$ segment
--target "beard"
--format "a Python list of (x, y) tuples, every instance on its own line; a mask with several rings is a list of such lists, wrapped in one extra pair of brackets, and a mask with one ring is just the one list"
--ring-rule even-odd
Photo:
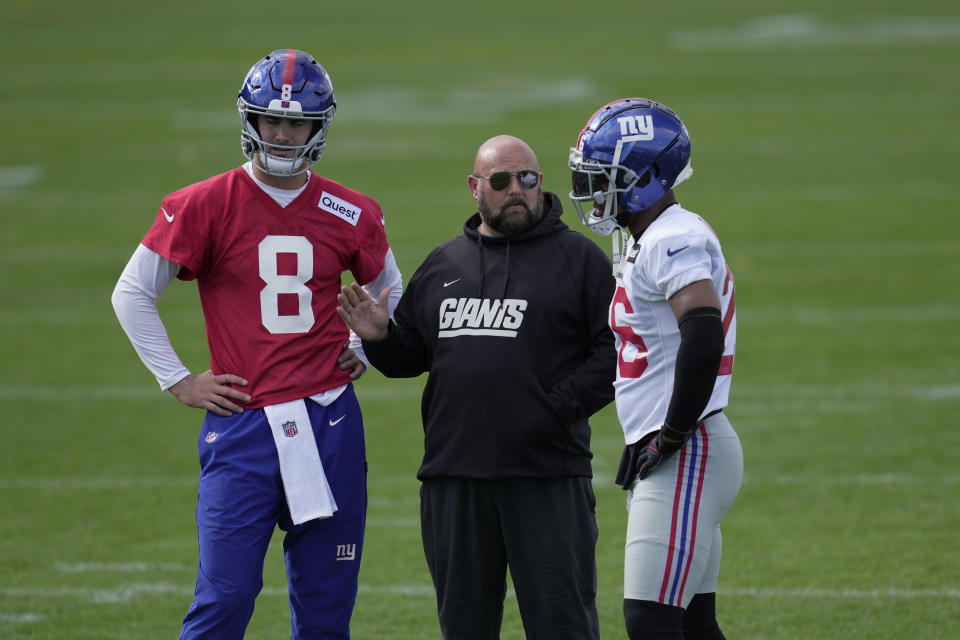
[[(522, 197), (518, 197), (507, 200), (497, 210), (490, 206), (481, 191), (478, 200), (478, 210), (483, 221), (492, 229), (504, 235), (514, 235), (525, 231), (531, 228), (544, 216), (544, 200), (542, 189), (538, 189), (536, 201), (532, 209)], [(515, 205), (523, 206), (523, 213), (519, 215), (515, 213), (505, 214), (505, 209)]]

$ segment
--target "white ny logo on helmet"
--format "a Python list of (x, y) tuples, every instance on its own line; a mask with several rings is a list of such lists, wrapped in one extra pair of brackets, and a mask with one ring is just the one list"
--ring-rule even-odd
[(651, 115), (636, 115), (617, 118), (620, 128), (621, 137), (630, 136), (629, 141), (650, 140), (654, 139), (654, 129)]

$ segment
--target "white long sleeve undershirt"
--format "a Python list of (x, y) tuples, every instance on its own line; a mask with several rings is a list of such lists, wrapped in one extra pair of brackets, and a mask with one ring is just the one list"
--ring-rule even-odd
[(176, 276), (181, 267), (140, 244), (127, 264), (118, 281), (111, 298), (117, 318), (144, 364), (156, 378), (162, 390), (166, 390), (190, 374), (174, 350), (156, 307), (156, 301)]

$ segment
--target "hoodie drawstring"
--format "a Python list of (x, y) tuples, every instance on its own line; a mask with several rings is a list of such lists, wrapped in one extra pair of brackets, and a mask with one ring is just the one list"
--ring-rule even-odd
[(479, 234), (477, 243), (479, 254), (479, 267), (480, 271), (479, 276), (479, 289), (478, 296), (481, 300), (483, 297), (483, 293), (485, 273), (484, 259), (483, 240), (482, 234)]
[(510, 273), (510, 248), (511, 244), (509, 238), (506, 245), (505, 264), (505, 272), (503, 288), (500, 300), (505, 300)]
[[(478, 234), (477, 240), (477, 244), (479, 255), (479, 286), (478, 297), (482, 299), (483, 295), (485, 280), (485, 254), (482, 234)], [(505, 257), (505, 273), (503, 287), (500, 299), (505, 299), (510, 275), (510, 250), (511, 242), (507, 238)]]

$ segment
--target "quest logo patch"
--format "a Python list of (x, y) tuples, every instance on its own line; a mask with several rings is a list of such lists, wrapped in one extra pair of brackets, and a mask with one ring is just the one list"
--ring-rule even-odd
[(333, 214), (354, 226), (358, 224), (362, 209), (342, 199), (328, 193), (324, 191), (318, 204), (318, 208)]

